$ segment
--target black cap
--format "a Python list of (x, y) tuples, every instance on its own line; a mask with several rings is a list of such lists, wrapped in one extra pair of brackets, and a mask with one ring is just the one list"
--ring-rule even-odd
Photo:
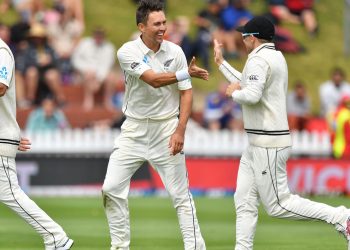
[(261, 16), (258, 16), (253, 18), (249, 21), (243, 26), (236, 28), (236, 30), (244, 34), (250, 34), (258, 38), (263, 39), (270, 41), (274, 39), (275, 31), (273, 23), (265, 17)]

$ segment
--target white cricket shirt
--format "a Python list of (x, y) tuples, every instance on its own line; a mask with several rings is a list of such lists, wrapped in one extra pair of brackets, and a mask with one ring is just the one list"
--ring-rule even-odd
[(287, 64), (284, 57), (280, 51), (276, 51), (273, 43), (264, 43), (253, 50), (249, 55), (243, 70), (242, 74), (228, 65), (226, 61), (219, 67), (227, 78), (240, 80), (241, 90), (234, 91), (232, 95), (234, 101), (242, 105), (242, 109), (245, 129), (248, 135), (249, 144), (260, 147), (282, 147), (291, 146), (292, 143), (287, 119), (286, 98), (288, 86), (288, 73)]
[(8, 87), (8, 88), (4, 96), (0, 97), (0, 155), (5, 156), (11, 157), (15, 157), (18, 148), (20, 137), (20, 130), (16, 120), (16, 112), (15, 79), (14, 75), (15, 71), (15, 64), (13, 55), (10, 49), (3, 40), (0, 39), (0, 82)]
[(144, 44), (140, 37), (138, 39), (126, 43), (118, 50), (117, 55), (121, 67), (125, 76), (126, 88), (123, 105), (123, 111), (126, 116), (135, 119), (144, 119), (163, 120), (178, 116), (179, 112), (179, 104), (180, 99), (179, 90), (192, 89), (191, 80), (189, 79), (173, 84), (158, 88), (154, 88), (140, 79), (140, 76), (146, 71), (151, 69), (156, 73), (174, 72), (188, 68), (185, 56), (181, 48), (177, 45), (171, 42), (163, 40), (159, 50), (155, 53)]

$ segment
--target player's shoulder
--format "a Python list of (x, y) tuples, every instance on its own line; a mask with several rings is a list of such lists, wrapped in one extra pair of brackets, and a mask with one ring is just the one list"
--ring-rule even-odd
[(7, 44), (2, 40), (0, 38), (0, 53), (5, 56), (6, 54), (6, 56), (10, 56), (13, 60), (14, 58), (14, 57), (11, 50)]
[(163, 42), (162, 46), (164, 46), (165, 50), (167, 50), (169, 52), (177, 52), (182, 51), (181, 47), (178, 45), (172, 42), (167, 40), (163, 40)]
[(137, 40), (134, 40), (126, 42), (118, 49), (118, 53), (130, 53), (136, 50), (137, 50), (138, 45), (137, 44)]
[(117, 56), (118, 58), (132, 55), (133, 54), (137, 51), (137, 44), (135, 40), (133, 41), (129, 41), (123, 44), (117, 51)]

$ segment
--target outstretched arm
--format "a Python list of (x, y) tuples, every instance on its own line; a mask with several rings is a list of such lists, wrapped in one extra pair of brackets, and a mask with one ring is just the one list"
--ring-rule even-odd
[(228, 62), (224, 60), (222, 53), (222, 44), (220, 44), (215, 38), (214, 41), (214, 59), (215, 63), (219, 66), (219, 69), (224, 76), (230, 83), (234, 82), (241, 81), (241, 78), (242, 74), (231, 66), (230, 66)]
[(208, 71), (197, 66), (195, 62), (195, 57), (193, 57), (188, 68), (189, 69), (183, 69), (174, 73), (173, 72), (165, 73), (156, 73), (151, 69), (148, 70), (143, 73), (140, 78), (142, 80), (153, 87), (156, 88), (162, 87), (168, 85), (194, 77), (199, 79), (208, 80), (209, 75)]

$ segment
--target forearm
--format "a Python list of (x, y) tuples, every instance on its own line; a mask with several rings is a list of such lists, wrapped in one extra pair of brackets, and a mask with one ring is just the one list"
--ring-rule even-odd
[(231, 66), (229, 65), (227, 61), (223, 61), (223, 62), (219, 67), (220, 72), (224, 75), (224, 76), (230, 83), (239, 81), (240, 83), (242, 75), (242, 74)]
[(145, 82), (155, 88), (158, 88), (179, 82), (178, 81), (176, 77), (176, 74), (172, 72), (166, 73), (156, 73), (151, 70), (149, 70), (142, 74), (140, 78)]
[(182, 132), (185, 133), (186, 128), (189, 118), (191, 114), (192, 108), (192, 104), (193, 96), (192, 89), (187, 89), (189, 90), (184, 90), (180, 92), (180, 110), (179, 121), (178, 125), (177, 130)]
[(233, 100), (240, 104), (253, 105), (259, 102), (262, 96), (262, 92), (263, 90), (261, 86), (253, 85), (251, 85), (243, 89), (233, 92), (232, 96)]

